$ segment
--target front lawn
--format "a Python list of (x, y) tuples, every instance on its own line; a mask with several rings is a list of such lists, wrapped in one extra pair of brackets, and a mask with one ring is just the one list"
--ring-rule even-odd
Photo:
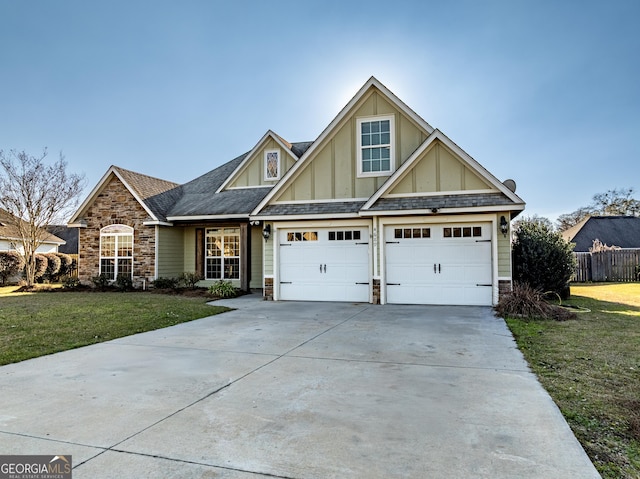
[(590, 311), (578, 313), (578, 319), (564, 322), (507, 320), (520, 349), (545, 388), (557, 404), (592, 461), (604, 478), (640, 478), (640, 283), (627, 284), (603, 284), (571, 285), (571, 300), (564, 303), (586, 308)]
[(101, 342), (138, 333), (162, 328), (228, 311), (228, 308), (206, 305), (207, 298), (202, 298), (134, 292), (60, 292), (10, 293), (17, 288), (4, 288), (0, 289), (0, 365), (16, 362), (31, 358)]

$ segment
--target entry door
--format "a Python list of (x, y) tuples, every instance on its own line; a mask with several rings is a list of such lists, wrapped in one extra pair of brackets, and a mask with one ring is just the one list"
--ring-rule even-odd
[(369, 236), (367, 227), (355, 227), (353, 228), (302, 228), (279, 231), (280, 289), (280, 299), (287, 300), (369, 302)]
[(492, 305), (492, 277), (491, 232), (490, 222), (477, 224), (403, 225), (386, 227), (385, 234), (386, 297), (388, 303), (413, 304), (490, 305)]

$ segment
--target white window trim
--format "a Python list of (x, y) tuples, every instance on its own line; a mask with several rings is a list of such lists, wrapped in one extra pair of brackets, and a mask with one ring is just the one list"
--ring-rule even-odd
[[(378, 116), (373, 116), (357, 118), (356, 121), (356, 132), (357, 166), (357, 177), (372, 177), (389, 176), (394, 173), (396, 168), (395, 149), (395, 115), (380, 115)], [(382, 121), (385, 120), (390, 120), (390, 169), (385, 171), (369, 172), (363, 172), (362, 165), (362, 142), (361, 127), (362, 123), (374, 121)]]
[[(229, 281), (236, 281), (240, 280), (242, 260), (241, 252), (239, 250), (237, 256), (226, 256), (224, 253), (224, 236), (238, 236), (240, 243), (241, 239), (241, 233), (239, 228), (233, 227), (231, 229), (237, 229), (238, 233), (224, 233), (225, 226), (218, 228), (209, 228), (205, 229), (205, 247), (204, 270), (205, 280), (212, 281), (224, 280)], [(222, 254), (221, 256), (208, 256), (207, 243), (207, 239), (209, 235), (214, 236), (221, 236)], [(225, 260), (238, 258), (238, 278), (227, 278), (225, 275)], [(208, 264), (207, 259), (221, 259), (221, 278), (209, 278)], [(209, 233), (209, 231), (216, 230), (222, 230), (222, 233)]]
[[(102, 275), (102, 259), (114, 259), (114, 278), (110, 281), (115, 281), (119, 275), (118, 268), (118, 259), (131, 259), (131, 279), (133, 279), (133, 272), (134, 258), (133, 253), (135, 249), (134, 246), (134, 228), (121, 224), (115, 225), (108, 225), (100, 229), (99, 256), (99, 275)], [(131, 236), (131, 240), (132, 256), (118, 256), (119, 238)], [(115, 241), (114, 250), (115, 254), (113, 257), (109, 256), (103, 256), (103, 237), (115, 236)], [(128, 230), (125, 232), (103, 233), (103, 231), (113, 226), (119, 226)]]
[[(281, 153), (279, 149), (270, 149), (264, 151), (264, 157), (263, 155), (264, 163), (264, 181), (278, 181), (281, 176)], [(273, 177), (268, 177), (267, 158), (270, 153), (277, 153), (277, 176)]]

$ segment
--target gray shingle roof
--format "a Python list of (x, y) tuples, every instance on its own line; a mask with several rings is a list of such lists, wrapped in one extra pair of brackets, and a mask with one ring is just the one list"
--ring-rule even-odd
[(481, 194), (447, 195), (416, 197), (406, 197), (380, 198), (368, 209), (372, 211), (418, 210), (438, 208), (460, 208), (475, 207), (498, 206), (513, 206), (513, 201), (502, 193), (483, 193)]
[(573, 229), (566, 231), (563, 235), (567, 240), (576, 244), (574, 251), (579, 252), (588, 252), (595, 239), (598, 239), (609, 246), (617, 246), (623, 248), (640, 248), (640, 217), (626, 216), (594, 216), (585, 221), (582, 226), (573, 231)]
[(180, 195), (180, 185), (176, 183), (156, 178), (114, 166), (114, 168), (134, 191), (159, 220), (166, 221), (166, 213), (172, 205), (176, 202)]
[(280, 204), (268, 205), (257, 216), (274, 216), (297, 215), (312, 215), (316, 214), (320, 215), (352, 213), (356, 214), (362, 207), (366, 201), (347, 201), (343, 202), (311, 203)]
[[(246, 188), (227, 190), (215, 194), (218, 189), (244, 160), (249, 152), (247, 152), (211, 171), (183, 185), (180, 189), (180, 195), (174, 202), (167, 214), (168, 217), (195, 216), (234, 215), (245, 216), (251, 212), (269, 192), (270, 188), (266, 187)], [(299, 158), (310, 147), (313, 142), (291, 143), (291, 151)]]

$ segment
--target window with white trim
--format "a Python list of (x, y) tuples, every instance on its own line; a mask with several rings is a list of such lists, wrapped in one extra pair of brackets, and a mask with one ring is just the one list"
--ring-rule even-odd
[(266, 150), (264, 153), (264, 162), (265, 180), (269, 181), (276, 180), (280, 178), (280, 150)]
[(205, 279), (240, 279), (240, 228), (214, 228), (216, 229), (206, 229), (205, 275)]
[(133, 277), (133, 228), (122, 224), (113, 224), (105, 227), (100, 230), (100, 274), (104, 274), (109, 280), (115, 280), (119, 275)]
[(357, 149), (358, 163), (358, 176), (386, 176), (392, 173), (395, 169), (394, 160), (394, 115), (382, 116), (357, 119), (357, 137), (358, 145)]

